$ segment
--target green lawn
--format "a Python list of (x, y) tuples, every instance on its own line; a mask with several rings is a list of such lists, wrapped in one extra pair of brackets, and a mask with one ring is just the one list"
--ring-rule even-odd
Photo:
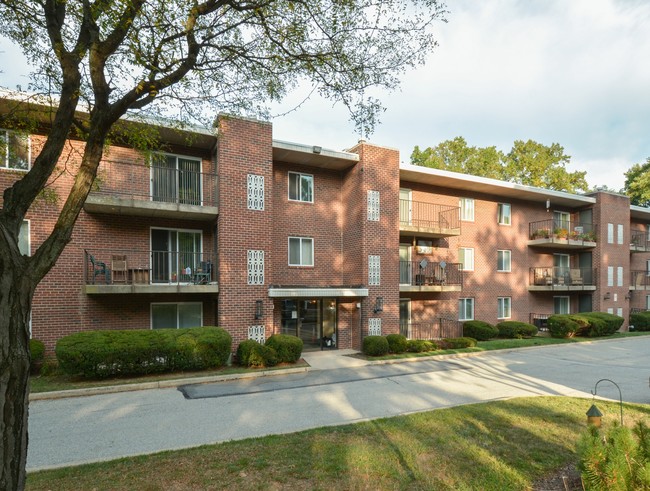
[[(222, 489), (255, 490), (433, 490), (529, 490), (536, 480), (576, 460), (575, 444), (579, 435), (586, 427), (586, 412), (591, 400), (559, 397), (534, 397), (456, 407), (338, 427), (328, 427), (293, 434), (237, 441), (191, 449), (29, 474), (27, 481), (27, 490), (199, 490)], [(650, 406), (624, 404), (625, 423), (630, 426), (637, 420), (650, 418)], [(612, 425), (619, 417), (619, 404), (598, 401), (598, 406), (604, 414), (604, 425)]]

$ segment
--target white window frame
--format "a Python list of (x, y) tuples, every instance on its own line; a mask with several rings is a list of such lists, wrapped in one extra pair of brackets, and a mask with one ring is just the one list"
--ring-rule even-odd
[(9, 150), (10, 152), (9, 135), (12, 134), (21, 135), (21, 132), (18, 132), (0, 128), (0, 140), (4, 140), (4, 144), (0, 145), (0, 150), (2, 150), (2, 145), (4, 145), (4, 155), (0, 156), (0, 169), (5, 169), (15, 171), (19, 171), (28, 172), (31, 167), (31, 135), (25, 134), (27, 147), (27, 164), (26, 168), (9, 166)]
[(607, 243), (609, 244), (613, 244), (614, 242), (614, 224), (612, 223), (608, 223), (607, 226)]
[(503, 225), (510, 226), (512, 221), (511, 207), (511, 203), (497, 203), (497, 221), (499, 225)]
[(607, 286), (610, 287), (614, 286), (614, 267), (612, 266), (608, 266), (607, 269)]
[[(461, 247), (459, 249), (459, 261), (461, 265), (461, 271), (474, 271), (474, 264), (475, 260), (474, 249), (475, 248)], [(471, 261), (467, 261), (468, 251), (472, 251), (469, 254)], [(465, 264), (470, 262), (472, 264)]]
[(511, 297), (497, 297), (497, 319), (510, 319), (512, 311), (512, 301)]
[[(150, 172), (150, 196), (152, 201), (161, 202), (167, 202), (164, 200), (155, 200), (159, 196), (154, 196), (154, 182), (156, 174), (156, 167), (154, 164), (154, 156), (160, 156), (165, 158), (170, 157), (175, 158), (175, 165), (174, 169), (176, 177), (173, 190), (176, 194), (174, 201), (168, 201), (173, 203), (175, 202), (184, 204), (188, 201), (192, 204), (203, 205), (203, 188), (204, 184), (203, 167), (203, 161), (200, 157), (164, 152), (156, 152), (149, 158)], [(198, 194), (197, 199), (191, 200), (181, 199), (180, 194), (181, 189), (179, 179), (181, 170), (179, 168), (179, 159), (196, 162), (199, 164), (198, 179)]]
[(247, 174), (247, 206), (249, 210), (260, 211), (264, 211), (265, 207), (265, 176), (252, 174)]
[(622, 287), (623, 286), (624, 278), (624, 269), (622, 266), (618, 266), (617, 269), (617, 285), (618, 287)]
[[(290, 236), (288, 239), (288, 265), (296, 267), (313, 267), (315, 262), (314, 258), (315, 254), (314, 247), (314, 239), (309, 237)], [(292, 240), (294, 241), (298, 241), (299, 245), (299, 249), (300, 257), (299, 263), (291, 263), (291, 244)], [(303, 243), (311, 243), (311, 263), (305, 263), (303, 256)]]
[(203, 302), (150, 302), (150, 329), (154, 330), (153, 323), (153, 312), (154, 306), (159, 305), (176, 305), (177, 309), (176, 329), (179, 329), (179, 322), (178, 307), (181, 305), (189, 305), (200, 306), (201, 316), (201, 320), (199, 327), (203, 326)]
[(247, 250), (247, 267), (248, 285), (264, 285), (265, 277), (264, 271), (265, 269), (265, 255), (264, 250)]
[(380, 286), (381, 270), (381, 257), (378, 255), (368, 255), (368, 286)]
[(380, 191), (368, 190), (367, 193), (367, 221), (380, 221)]
[(460, 198), (459, 202), (460, 210), (460, 217), (461, 221), (473, 222), (475, 218), (475, 200), (472, 198)]
[[(497, 250), (497, 272), (511, 272), (512, 254), (512, 250)], [(507, 256), (507, 265), (505, 259)], [(499, 266), (502, 266), (502, 269), (499, 269)], [(498, 263), (502, 263), (501, 265)]]
[[(298, 172), (288, 171), (288, 197), (289, 201), (295, 202), (310, 203), (314, 203), (314, 176), (311, 174), (307, 174)], [(303, 179), (307, 179), (309, 181), (310, 195), (311, 193), (310, 199), (306, 199), (306, 197), (302, 196), (302, 186), (301, 184)], [(296, 197), (292, 199), (291, 179), (291, 175), (298, 176), (298, 187)]]
[(614, 315), (614, 308), (612, 307), (610, 307), (607, 309), (607, 313), (613, 315)]
[(620, 245), (624, 244), (624, 228), (623, 224), (618, 224), (617, 227), (617, 243)]
[[(468, 297), (466, 298), (459, 298), (458, 308), (458, 312), (459, 321), (463, 321), (474, 320), (474, 314), (475, 310), (474, 297)], [(470, 311), (470, 317), (465, 317), (468, 307)]]
[[(570, 314), (570, 297), (568, 296), (555, 296), (553, 297), (554, 303), (554, 314)], [(556, 312), (556, 308), (558, 300), (559, 301), (563, 302), (561, 303), (566, 303), (566, 312)]]
[[(183, 274), (187, 275), (187, 273), (183, 273), (183, 265), (179, 263), (180, 256), (181, 252), (177, 250), (175, 251), (153, 251), (153, 239), (152, 234), (153, 230), (159, 230), (176, 232), (177, 246), (178, 244), (178, 233), (186, 233), (195, 235), (199, 234), (199, 250), (192, 253), (195, 260), (194, 267), (198, 267), (197, 265), (204, 256), (203, 249), (204, 242), (203, 231), (199, 229), (187, 229), (151, 226), (149, 230), (149, 249), (152, 253), (151, 262), (149, 266), (152, 275), (155, 269), (155, 259), (152, 252), (169, 253), (169, 270), (168, 272), (169, 276), (167, 280), (173, 283), (177, 281), (172, 278), (174, 271), (177, 275), (177, 279)], [(188, 283), (194, 271), (191, 271), (187, 278)], [(150, 276), (150, 281), (158, 283), (160, 281), (154, 281), (154, 277)], [(211, 268), (215, 268), (214, 263)], [(205, 258), (206, 262), (209, 259)]]

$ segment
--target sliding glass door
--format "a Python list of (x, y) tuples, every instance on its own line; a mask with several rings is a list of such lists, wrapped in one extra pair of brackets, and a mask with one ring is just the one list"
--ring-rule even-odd
[(201, 160), (173, 155), (165, 155), (157, 154), (152, 158), (151, 173), (151, 186), (152, 200), (157, 201), (201, 205)]
[(191, 282), (196, 268), (200, 266), (202, 249), (202, 233), (198, 231), (190, 231), (166, 229), (151, 229), (151, 242), (152, 256), (151, 260), (152, 278), (153, 283), (162, 283)]

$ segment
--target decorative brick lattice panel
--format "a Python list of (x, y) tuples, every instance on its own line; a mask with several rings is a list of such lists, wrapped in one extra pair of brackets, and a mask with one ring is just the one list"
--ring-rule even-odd
[(379, 221), (380, 217), (380, 195), (379, 191), (367, 190), (367, 216), (369, 221)]
[(264, 210), (264, 176), (248, 174), (247, 179), (247, 197), (248, 209), (262, 211)]
[(380, 256), (376, 255), (368, 255), (368, 285), (375, 286), (380, 286), (380, 273), (381, 269), (380, 264)]
[(248, 326), (248, 339), (256, 341), (262, 344), (265, 342), (265, 326), (263, 325)]
[(369, 323), (369, 335), (372, 336), (381, 336), (382, 334), (381, 322), (381, 318), (370, 318), (368, 319)]
[(264, 250), (248, 250), (247, 252), (248, 256), (247, 261), (248, 281), (248, 285), (264, 285)]

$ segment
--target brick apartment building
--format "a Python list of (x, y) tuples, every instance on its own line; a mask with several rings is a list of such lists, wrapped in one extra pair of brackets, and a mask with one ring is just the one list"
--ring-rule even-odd
[[(631, 308), (647, 309), (650, 301), (650, 209), (631, 206), (627, 197), (601, 192), (590, 195), (576, 195), (398, 163), (399, 152), (362, 141), (348, 151), (331, 151), (320, 147), (273, 140), (271, 123), (224, 116), (218, 118), (218, 131), (159, 129), (163, 145), (158, 153), (148, 157), (116, 143), (106, 150), (95, 185), (77, 222), (72, 240), (36, 292), (32, 313), (32, 336), (45, 341), (50, 350), (62, 335), (89, 329), (141, 329), (218, 325), (232, 333), (235, 343), (248, 338), (262, 340), (276, 332), (301, 336), (307, 349), (324, 347), (359, 348), (366, 334), (402, 332), (410, 337), (429, 338), (459, 335), (459, 320), (478, 319), (494, 323), (505, 318), (540, 323), (553, 312), (608, 311), (627, 318)], [(0, 130), (8, 146), (0, 166), (0, 189), (5, 189), (23, 173), (45, 139), (43, 134), (20, 135)], [(20, 235), (24, 253), (34, 252), (49, 234), (62, 205), (49, 195), (33, 204)], [(62, 195), (69, 187), (82, 143), (72, 140), (50, 188)]]

